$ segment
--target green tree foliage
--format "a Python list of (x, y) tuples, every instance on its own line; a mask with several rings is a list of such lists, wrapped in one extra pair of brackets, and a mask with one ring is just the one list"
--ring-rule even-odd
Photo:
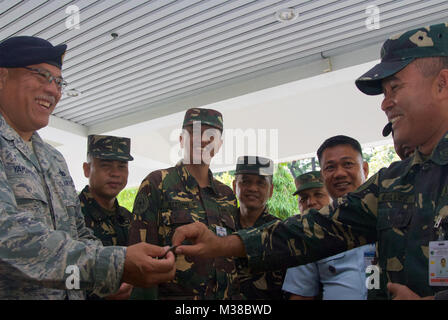
[(384, 146), (379, 146), (371, 148), (364, 148), (363, 151), (364, 160), (368, 162), (369, 166), (369, 177), (377, 172), (384, 167), (388, 167), (391, 163), (396, 161), (400, 161), (400, 159), (396, 153), (393, 145), (382, 145)]
[(132, 187), (134, 188), (123, 189), (117, 197), (118, 203), (119, 201), (120, 206), (124, 207), (127, 209), (132, 212), (134, 201), (138, 192), (138, 187)]
[(269, 200), (267, 205), (270, 213), (275, 216), (283, 220), (293, 215), (298, 213), (298, 209), (297, 200), (296, 196), (291, 195), (296, 191), (293, 176), (288, 172), (288, 163), (284, 163), (278, 165), (273, 178), (274, 190), (272, 198)]
[(320, 170), (318, 159), (315, 157), (311, 158), (308, 158), (299, 160), (295, 160), (286, 164), (291, 173), (294, 179), (298, 176), (300, 175), (311, 171)]

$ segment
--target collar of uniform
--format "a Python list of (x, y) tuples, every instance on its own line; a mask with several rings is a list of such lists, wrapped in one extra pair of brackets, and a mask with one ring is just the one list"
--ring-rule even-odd
[[(194, 188), (198, 188), (199, 190), (199, 185), (194, 177), (190, 174), (185, 165), (184, 165), (182, 160), (180, 160), (176, 165), (179, 175), (181, 178), (183, 182), (188, 189), (193, 190)], [(218, 195), (218, 192), (214, 182), (213, 175), (210, 169), (209, 168), (208, 173), (210, 186), (214, 193)]]
[(116, 208), (118, 207), (118, 203), (117, 199), (115, 199), (114, 210), (108, 210), (100, 206), (96, 200), (94, 198), (91, 193), (88, 185), (86, 185), (84, 189), (81, 192), (80, 197), (85, 199), (84, 201), (90, 206), (94, 207), (97, 210), (93, 210), (89, 211), (90, 216), (91, 214), (92, 219), (98, 222), (104, 220), (105, 217), (114, 215), (117, 211)]
[[(28, 159), (33, 163), (39, 172), (41, 167), (37, 160), (33, 155), (33, 151), (13, 128), (9, 125), (0, 113), (0, 132), (3, 137), (12, 145), (16, 148)], [(43, 142), (39, 135), (34, 131), (32, 138), (32, 142), (43, 143)]]
[(416, 149), (412, 156), (410, 158), (403, 160), (403, 163), (408, 162), (405, 168), (404, 176), (405, 175), (407, 175), (410, 171), (413, 166), (421, 164), (425, 161), (424, 160), (420, 152)]
[(431, 155), (431, 158), (433, 162), (439, 165), (444, 165), (448, 164), (448, 132), (445, 133), (445, 134), (439, 142), (434, 150)]
[[(265, 207), (260, 215), (255, 222), (254, 225), (255, 227), (257, 224), (257, 222), (263, 219), (268, 215), (269, 215), (268, 210), (268, 209), (265, 205)], [(238, 224), (242, 225), (240, 223), (241, 212), (241, 208), (239, 206), (237, 212), (239, 213), (237, 214), (238, 218)]]
[(448, 131), (438, 143), (431, 154), (429, 158), (425, 157), (416, 149), (411, 159), (409, 160), (406, 159), (402, 161), (409, 161), (406, 167), (405, 171), (405, 175), (407, 175), (413, 166), (421, 164), (426, 161), (430, 160), (439, 165), (444, 165), (448, 164)]

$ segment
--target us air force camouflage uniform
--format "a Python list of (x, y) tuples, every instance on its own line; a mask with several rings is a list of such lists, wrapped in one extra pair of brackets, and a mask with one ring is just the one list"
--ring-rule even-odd
[[(447, 240), (448, 228), (448, 132), (439, 142), (429, 158), (425, 159), (417, 150), (411, 158), (394, 163), (388, 168), (383, 168), (356, 191), (334, 202), (320, 211), (311, 210), (306, 214), (291, 217), (283, 223), (274, 223), (263, 230), (242, 230), (238, 233), (244, 243), (249, 260), (249, 265), (256, 270), (273, 270), (284, 265), (291, 266), (310, 262), (368, 243), (378, 241), (379, 265), (382, 273), (380, 289), (387, 295), (386, 281), (399, 283), (407, 286), (420, 296), (445, 296), (447, 287), (429, 286), (428, 263), (430, 241)], [(418, 56), (448, 56), (448, 23), (424, 28), (419, 28), (391, 38), (382, 46), (382, 62), (394, 62), (403, 68)], [(381, 79), (397, 72), (390, 63), (385, 65), (379, 64), (358, 80), (357, 85), (363, 92), (371, 94), (381, 93)]]
[[(35, 131), (29, 143), (24, 141), (16, 131), (7, 124), (4, 118), (0, 114), (0, 299), (85, 299), (84, 289), (89, 289), (100, 296), (113, 293), (119, 288), (126, 252), (126, 247), (103, 247), (86, 226), (80, 210), (79, 201), (64, 158), (58, 151), (43, 141)], [(0, 67), (9, 68), (24, 67), (44, 62), (60, 68), (66, 45), (53, 46), (48, 41), (35, 37), (20, 36), (10, 38), (0, 43)], [(75, 275), (74, 268), (66, 272), (68, 266), (79, 267), (80, 285), (81, 290), (67, 290), (66, 283), (68, 277)]]
[(63, 156), (51, 146), (43, 142), (37, 132), (32, 135), (32, 149), (28, 146), (0, 115), (0, 188), (1, 192), (0, 237), (0, 299), (85, 299), (84, 290), (66, 290), (66, 280), (69, 275), (65, 273), (67, 266), (74, 265), (80, 269), (81, 289), (91, 289), (97, 294), (102, 295), (111, 294), (119, 288), (126, 251), (125, 247), (104, 247), (93, 235), (90, 229), (86, 228), (75, 189)]
[[(205, 223), (212, 231), (219, 232), (223, 227), (228, 235), (236, 230), (235, 221), (236, 200), (230, 188), (213, 178), (212, 173), (209, 169), (209, 187), (201, 188), (194, 177), (190, 174), (184, 164), (180, 162), (174, 167), (152, 172), (145, 178), (140, 187), (134, 205), (133, 213), (135, 220), (131, 223), (130, 234), (130, 244), (142, 241), (162, 246), (171, 245), (171, 239), (177, 227), (197, 221)], [(158, 299), (227, 299), (240, 298), (235, 264), (233, 259), (220, 257), (213, 259), (181, 256), (176, 257), (176, 275), (174, 280), (158, 286)], [(204, 124), (211, 125), (222, 130), (222, 117), (216, 111), (207, 109), (189, 109), (186, 114), (184, 122), (184, 127), (192, 123), (191, 118)]]
[[(95, 236), (99, 238), (105, 246), (128, 246), (128, 230), (133, 215), (125, 208), (120, 206), (115, 198), (114, 210), (108, 210), (101, 207), (91, 194), (87, 185), (79, 195), (82, 212), (85, 218), (86, 226), (90, 228), (94, 231)], [(96, 135), (88, 135), (88, 155), (94, 158), (121, 161), (132, 161), (133, 157), (130, 154), (130, 139), (120, 137)]]

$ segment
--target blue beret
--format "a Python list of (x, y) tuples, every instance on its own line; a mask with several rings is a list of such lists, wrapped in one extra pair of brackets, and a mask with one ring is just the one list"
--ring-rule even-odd
[(48, 63), (61, 69), (62, 65), (62, 62), (67, 46), (66, 44), (54, 46), (46, 40), (37, 37), (25, 36), (18, 36), (16, 37), (12, 37), (0, 43), (0, 67), (13, 68), (22, 67), (42, 63)]

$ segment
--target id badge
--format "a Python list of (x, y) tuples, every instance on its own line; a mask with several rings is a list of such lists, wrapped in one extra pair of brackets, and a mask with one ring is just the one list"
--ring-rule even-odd
[(429, 244), (429, 286), (448, 286), (448, 241), (430, 241)]
[(370, 246), (369, 244), (364, 252), (364, 267), (366, 271), (369, 266), (373, 265), (374, 260), (375, 256), (375, 245), (371, 244)]
[(216, 226), (216, 234), (221, 237), (223, 237), (227, 236), (227, 232), (226, 228), (220, 226)]

